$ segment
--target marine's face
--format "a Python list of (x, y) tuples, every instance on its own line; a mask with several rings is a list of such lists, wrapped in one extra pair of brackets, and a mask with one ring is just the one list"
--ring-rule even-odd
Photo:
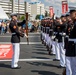
[(17, 20), (17, 16), (12, 16), (12, 19)]
[(62, 17), (61, 19), (62, 21), (66, 21), (66, 17)]
[(67, 20), (70, 21), (71, 19), (70, 15), (69, 17), (68, 15)]
[(75, 11), (71, 13), (71, 18), (74, 20), (76, 20), (76, 11)]
[(55, 20), (58, 22), (60, 22), (61, 19), (60, 18)]

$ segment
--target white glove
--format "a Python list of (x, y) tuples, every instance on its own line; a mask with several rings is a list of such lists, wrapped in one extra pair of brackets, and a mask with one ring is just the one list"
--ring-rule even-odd
[(51, 38), (53, 39), (57, 36), (52, 36)]
[(66, 35), (66, 33), (63, 33), (63, 35)]
[(24, 34), (27, 39), (29, 37), (25, 34)]

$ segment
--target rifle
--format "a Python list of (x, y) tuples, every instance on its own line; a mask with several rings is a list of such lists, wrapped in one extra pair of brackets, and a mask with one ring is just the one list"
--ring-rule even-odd
[[(28, 13), (26, 13), (26, 24), (25, 22), (26, 28), (25, 27), (26, 30), (26, 34), (28, 37)], [(27, 43), (29, 46), (29, 40), (27, 36)]]
[(66, 75), (66, 68), (65, 68), (62, 73), (62, 75)]
[(54, 34), (54, 19), (55, 13), (53, 13), (52, 19), (53, 21), (52, 26), (53, 32), (53, 36)]
[(54, 28), (54, 19), (55, 13), (53, 13), (53, 15), (52, 20), (53, 18), (53, 23), (52, 28)]

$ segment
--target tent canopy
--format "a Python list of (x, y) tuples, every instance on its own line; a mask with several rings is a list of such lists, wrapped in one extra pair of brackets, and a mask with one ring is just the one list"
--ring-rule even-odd
[(0, 19), (7, 19), (8, 21), (9, 18), (5, 12), (4, 11), (2, 7), (0, 5)]

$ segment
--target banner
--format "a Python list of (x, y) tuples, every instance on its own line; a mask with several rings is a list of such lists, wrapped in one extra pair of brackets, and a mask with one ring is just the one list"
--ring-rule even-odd
[(41, 16), (40, 14), (40, 20), (44, 19), (43, 18), (42, 14)]
[(64, 13), (68, 12), (68, 2), (66, 1), (62, 1), (62, 14), (66, 14)]
[(0, 59), (11, 59), (13, 54), (12, 44), (0, 44)]
[(51, 6), (49, 8), (50, 12), (50, 16), (52, 19), (54, 12), (53, 6)]

